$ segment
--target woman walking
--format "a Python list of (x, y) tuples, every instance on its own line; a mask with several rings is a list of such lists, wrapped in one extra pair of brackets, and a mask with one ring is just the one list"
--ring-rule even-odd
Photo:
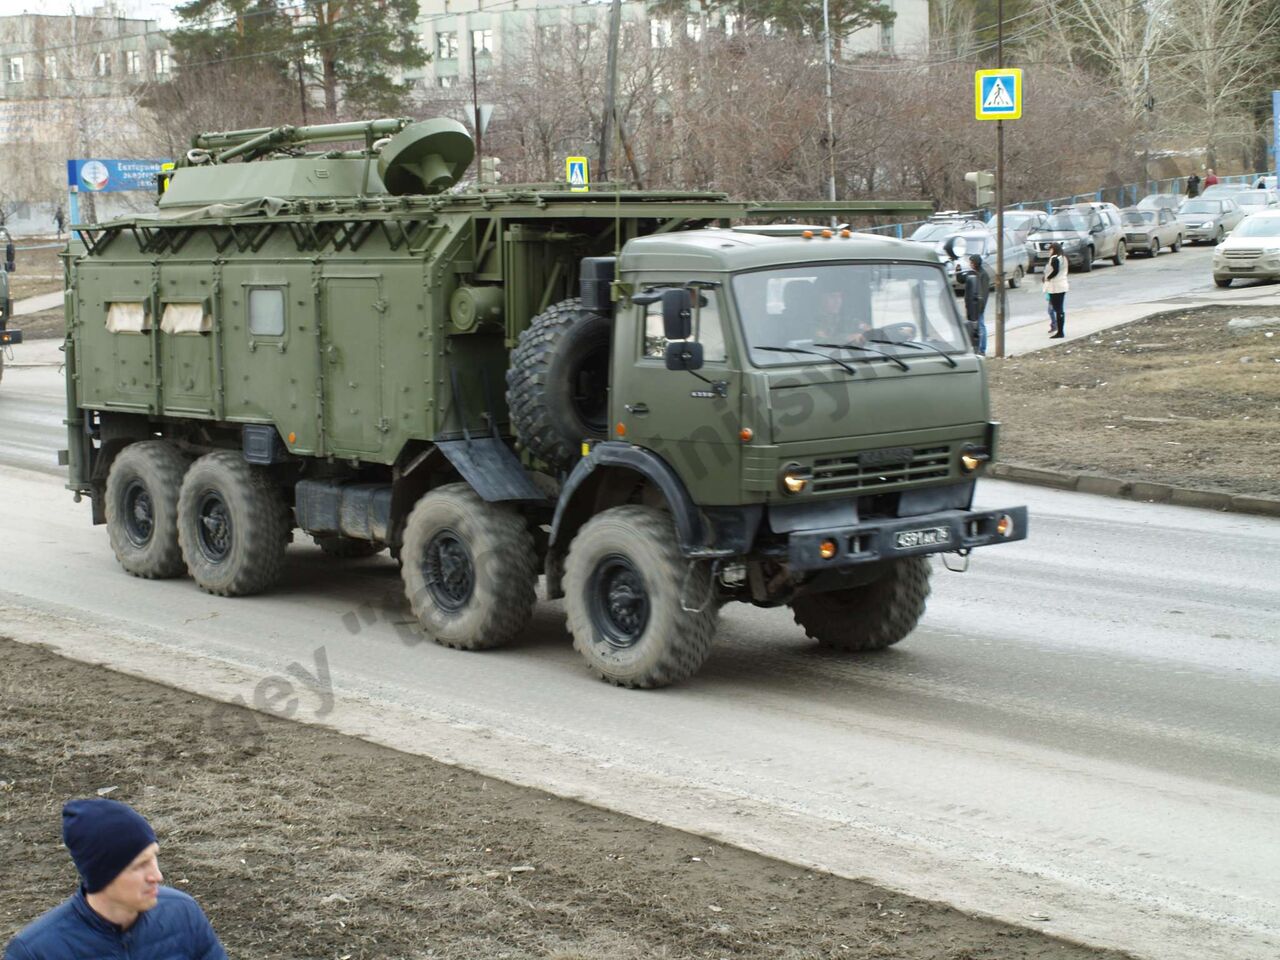
[(1065, 296), (1069, 288), (1067, 277), (1069, 265), (1060, 243), (1051, 243), (1051, 255), (1046, 265), (1042, 287), (1049, 302), (1049, 310), (1053, 327), (1049, 338), (1063, 338), (1065, 323)]

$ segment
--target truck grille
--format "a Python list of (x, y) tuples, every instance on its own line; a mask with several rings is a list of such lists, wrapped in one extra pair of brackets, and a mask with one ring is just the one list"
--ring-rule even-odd
[(945, 478), (949, 475), (950, 449), (947, 445), (920, 449), (902, 448), (866, 451), (862, 453), (814, 460), (813, 484), (815, 493), (861, 491), (876, 489), (908, 482)]
[(1262, 256), (1263, 251), (1261, 249), (1243, 248), (1226, 249), (1223, 251), (1225, 259), (1251, 260)]

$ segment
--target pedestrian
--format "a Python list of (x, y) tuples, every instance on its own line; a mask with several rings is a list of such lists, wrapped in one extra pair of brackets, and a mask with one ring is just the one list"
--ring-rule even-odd
[(1213, 168), (1208, 168), (1202, 185), (1206, 188), (1216, 185), (1220, 182)]
[(56, 208), (54, 215), (54, 221), (56, 226), (58, 239), (60, 239), (64, 230), (66, 219), (64, 211), (60, 203)]
[(152, 826), (127, 804), (107, 799), (95, 798), (69, 801), (63, 808), (63, 839), (81, 879), (78, 892), (22, 929), (6, 947), (3, 960), (78, 960), (125, 957), (135, 960), (227, 960), (227, 956), (203, 911), (189, 895), (163, 885), (157, 859), (158, 845)]
[(1069, 270), (1069, 263), (1060, 243), (1054, 241), (1051, 245), (1051, 255), (1046, 265), (1042, 286), (1049, 304), (1050, 321), (1053, 327), (1049, 338), (1064, 338), (1065, 318), (1065, 296), (1069, 288), (1067, 277)]
[(1191, 199), (1199, 196), (1201, 183), (1201, 179), (1198, 174), (1194, 173), (1189, 176), (1187, 181), (1186, 196)]
[(990, 283), (979, 255), (969, 255), (968, 260), (968, 268), (964, 278), (964, 295), (966, 315), (972, 340), (978, 353), (984, 356), (986, 352), (987, 338), (984, 316), (985, 307), (990, 293)]

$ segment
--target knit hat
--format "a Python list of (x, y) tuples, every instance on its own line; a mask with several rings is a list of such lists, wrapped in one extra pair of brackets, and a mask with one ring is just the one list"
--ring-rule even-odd
[(81, 877), (86, 893), (95, 893), (106, 887), (146, 848), (157, 841), (156, 835), (148, 822), (128, 805), (114, 800), (96, 798), (70, 801), (63, 808), (63, 840)]

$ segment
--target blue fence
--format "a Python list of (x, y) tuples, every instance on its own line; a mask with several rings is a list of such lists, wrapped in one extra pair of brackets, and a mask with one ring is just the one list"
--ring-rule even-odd
[[(1083, 202), (1111, 202), (1120, 207), (1133, 206), (1144, 196), (1154, 193), (1165, 193), (1184, 196), (1187, 186), (1187, 177), (1177, 177), (1103, 188), (1091, 193), (1085, 193), (1047, 199), (1008, 204), (1005, 209), (1042, 209), (1051, 214), (1055, 208)], [(864, 228), (860, 231), (902, 238), (910, 235), (916, 227), (927, 221), (918, 220), (907, 222)], [(1240, 183), (1255, 184), (1261, 177), (1274, 175), (1271, 170), (1255, 173), (1220, 177), (1220, 182), (1228, 184)], [(957, 211), (974, 219), (989, 220), (994, 217), (994, 212), (986, 210)]]

